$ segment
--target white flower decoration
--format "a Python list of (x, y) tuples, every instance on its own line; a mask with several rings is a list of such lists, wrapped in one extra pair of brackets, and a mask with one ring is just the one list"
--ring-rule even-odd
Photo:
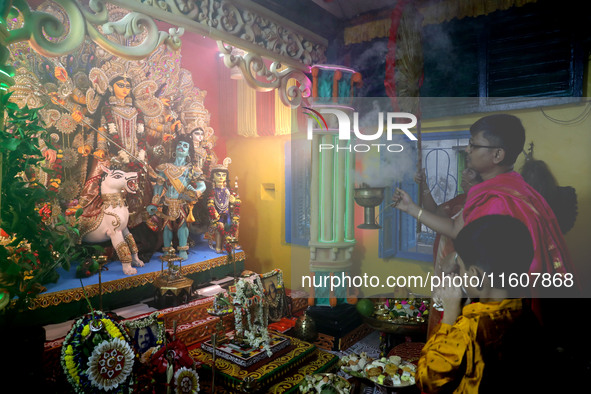
[(125, 381), (131, 373), (134, 362), (134, 353), (128, 343), (120, 338), (104, 341), (95, 347), (88, 361), (88, 367), (87, 374), (92, 385), (106, 391), (117, 388), (117, 386)]
[(185, 367), (179, 368), (174, 375), (175, 389), (176, 394), (195, 393), (199, 392), (199, 378), (197, 374), (194, 370)]
[(117, 133), (117, 129), (115, 124), (113, 123), (108, 123), (109, 134), (111, 134), (112, 135)]

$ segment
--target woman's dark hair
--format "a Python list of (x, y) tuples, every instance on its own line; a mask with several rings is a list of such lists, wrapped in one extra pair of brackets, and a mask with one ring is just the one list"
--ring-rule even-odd
[(530, 159), (525, 162), (521, 170), (521, 174), (524, 180), (539, 193), (548, 203), (556, 216), (563, 234), (569, 231), (574, 225), (578, 212), (578, 208), (577, 197), (575, 189), (569, 186), (563, 187), (558, 186), (558, 183), (554, 176), (545, 162), (541, 160)]
[(115, 77), (109, 82), (109, 86), (112, 87), (113, 87), (114, 84), (122, 80), (123, 80), (132, 84), (132, 80), (129, 77), (121, 75)]
[[(504, 273), (508, 274), (513, 273), (528, 273), (534, 254), (533, 243), (528, 227), (519, 220), (513, 217), (505, 215), (488, 215), (479, 218), (466, 225), (459, 233), (454, 242), (455, 248), (467, 268), (473, 265), (480, 267), (485, 272)], [(494, 281), (494, 285), (500, 281)]]
[(505, 151), (505, 158), (499, 165), (513, 165), (519, 155), (523, 150), (525, 142), (525, 130), (520, 119), (512, 115), (504, 114), (494, 114), (482, 118), (475, 122), (470, 128), (471, 136), (483, 131), (483, 137), (487, 139), (492, 145), (502, 147)]

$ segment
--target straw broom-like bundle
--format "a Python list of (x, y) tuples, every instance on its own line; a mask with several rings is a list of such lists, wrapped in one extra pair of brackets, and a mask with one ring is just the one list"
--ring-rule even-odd
[[(396, 86), (398, 104), (401, 111), (416, 114), (417, 118), (417, 151), (418, 155), (417, 164), (417, 170), (422, 171), (422, 141), (421, 134), (420, 95), (420, 89), (423, 73), (423, 56), (421, 34), (422, 17), (411, 1), (405, 6), (397, 32), (395, 80)], [(419, 191), (418, 202), (421, 206), (422, 194), (421, 185), (419, 185)], [(421, 229), (421, 223), (417, 220), (417, 234)]]

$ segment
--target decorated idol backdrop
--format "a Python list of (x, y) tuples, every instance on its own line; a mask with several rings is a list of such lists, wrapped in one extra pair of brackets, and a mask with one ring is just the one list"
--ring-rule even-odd
[[(181, 52), (162, 45), (146, 59), (132, 61), (113, 56), (88, 40), (76, 52), (57, 58), (45, 57), (30, 49), (26, 43), (11, 46), (11, 60), (17, 70), (10, 100), (21, 108), (38, 108), (42, 125), (51, 138), (39, 141), (43, 159), (35, 169), (26, 174), (29, 181), (36, 181), (55, 192), (55, 199), (44, 207), (47, 224), (56, 223), (61, 214), (78, 226), (80, 243), (105, 245), (111, 259), (121, 261), (125, 275), (136, 274), (156, 251), (173, 249), (184, 261), (194, 243), (191, 233), (201, 233), (209, 247), (222, 254), (237, 240), (240, 204), (237, 181), (230, 177), (230, 158), (218, 159), (214, 151), (216, 138), (205, 103), (206, 92), (195, 86), (190, 72), (181, 66)], [(57, 16), (67, 24), (67, 20), (52, 3), (44, 3), (40, 8)], [(116, 19), (123, 17), (128, 11), (113, 9), (110, 14)], [(121, 44), (141, 38), (120, 36)], [(17, 25), (23, 22), (15, 18), (11, 23)]]

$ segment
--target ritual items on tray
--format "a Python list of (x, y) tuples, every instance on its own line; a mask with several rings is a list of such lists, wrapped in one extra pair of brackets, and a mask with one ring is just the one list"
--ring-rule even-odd
[(429, 306), (430, 300), (421, 298), (407, 298), (405, 299), (393, 298), (377, 304), (372, 316), (380, 320), (385, 320), (404, 323), (409, 322), (416, 322), (421, 323), (425, 321), (425, 317), (429, 312)]
[(233, 310), (232, 305), (225, 292), (221, 292), (216, 294), (213, 302), (212, 307), (207, 309), (207, 313), (214, 316), (223, 316), (232, 313)]
[(415, 381), (416, 365), (407, 361), (402, 360), (400, 356), (383, 357), (379, 359), (373, 359), (369, 357), (364, 353), (358, 355), (354, 354), (342, 357), (340, 361), (340, 366), (342, 371), (356, 377), (367, 379), (379, 385), (389, 387), (402, 387), (414, 385)]
[(331, 373), (319, 373), (317, 374), (307, 375), (304, 380), (300, 384), (299, 388), (301, 393), (309, 394), (316, 393), (346, 394), (351, 393), (351, 384), (341, 376)]
[[(234, 333), (227, 333), (228, 340), (216, 346), (215, 350), (217, 356), (225, 359), (241, 367), (247, 368), (269, 357), (267, 352), (267, 348), (249, 346), (247, 343), (235, 341)], [(291, 345), (291, 339), (271, 333), (268, 348), (272, 355), (277, 353)], [(208, 353), (213, 353), (213, 345), (211, 340), (201, 343), (201, 348)]]

